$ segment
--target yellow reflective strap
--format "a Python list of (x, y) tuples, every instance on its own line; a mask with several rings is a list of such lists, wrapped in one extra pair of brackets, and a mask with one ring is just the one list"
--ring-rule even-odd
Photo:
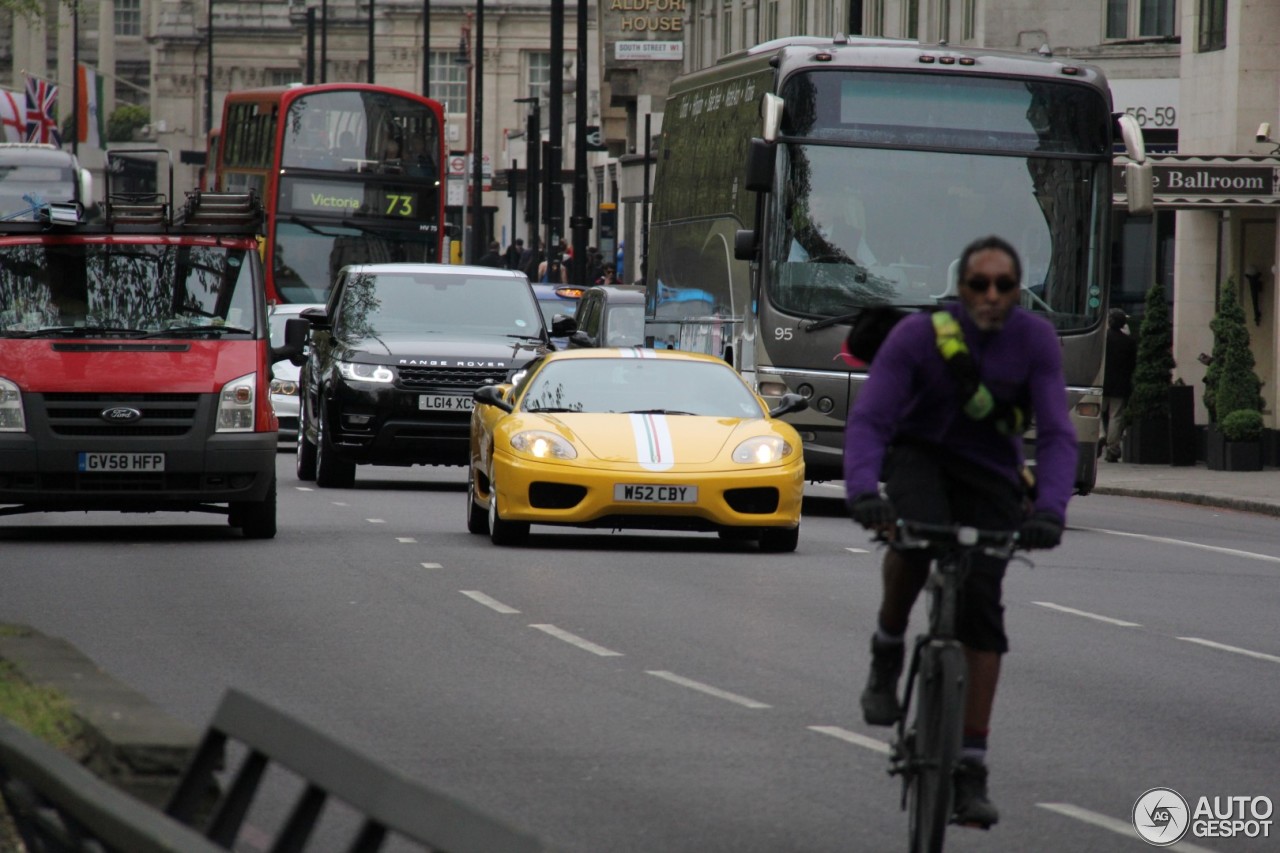
[(949, 360), (957, 354), (968, 352), (959, 323), (947, 311), (937, 311), (932, 314), (931, 318), (934, 328), (937, 347), (944, 360)]

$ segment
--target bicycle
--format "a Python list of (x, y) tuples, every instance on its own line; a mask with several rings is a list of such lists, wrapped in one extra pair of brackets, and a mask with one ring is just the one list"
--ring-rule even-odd
[[(937, 553), (926, 584), (930, 597), (928, 630), (915, 638), (895, 741), (891, 746), (889, 774), (903, 777), (902, 809), (907, 810), (911, 853), (938, 853), (942, 850), (947, 825), (953, 819), (952, 778), (961, 747), (967, 671), (963, 646), (957, 638), (958, 599), (973, 555), (979, 553), (1009, 560), (1017, 546), (1016, 531), (988, 531), (961, 525), (938, 525), (899, 520), (894, 527), (894, 539), (899, 547), (933, 548)], [(913, 696), (916, 701), (915, 718), (908, 724)]]

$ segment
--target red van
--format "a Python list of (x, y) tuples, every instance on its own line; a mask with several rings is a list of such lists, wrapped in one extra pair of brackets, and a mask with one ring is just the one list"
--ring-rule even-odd
[(36, 222), (0, 222), (0, 516), (24, 512), (101, 510), (143, 512), (184, 510), (221, 513), (248, 538), (272, 538), (276, 532), (276, 486), (277, 422), (270, 403), (271, 362), (301, 352), (300, 326), (286, 346), (271, 350), (257, 235), (261, 228), (261, 205), (252, 194), (192, 192), (176, 217), (163, 197), (108, 198), (100, 222), (82, 223), (77, 206), (45, 205)]

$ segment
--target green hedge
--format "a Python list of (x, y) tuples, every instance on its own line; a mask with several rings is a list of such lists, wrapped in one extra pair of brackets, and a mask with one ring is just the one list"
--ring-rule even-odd
[(1125, 412), (1126, 422), (1132, 422), (1169, 413), (1169, 389), (1172, 384), (1172, 374), (1175, 364), (1172, 354), (1172, 329), (1165, 288), (1158, 282), (1147, 291), (1143, 319), (1140, 327), (1131, 398)]

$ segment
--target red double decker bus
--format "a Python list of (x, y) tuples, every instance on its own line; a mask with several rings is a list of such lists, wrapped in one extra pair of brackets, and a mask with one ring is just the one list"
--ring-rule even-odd
[(337, 271), (345, 265), (381, 262), (436, 262), (442, 258), (444, 212), (440, 165), (444, 159), (443, 112), (439, 102), (390, 87), (351, 83), (266, 88), (233, 92), (226, 96), (215, 172), (218, 189), (259, 192), (267, 212), (263, 251), (269, 302), (324, 303)]

